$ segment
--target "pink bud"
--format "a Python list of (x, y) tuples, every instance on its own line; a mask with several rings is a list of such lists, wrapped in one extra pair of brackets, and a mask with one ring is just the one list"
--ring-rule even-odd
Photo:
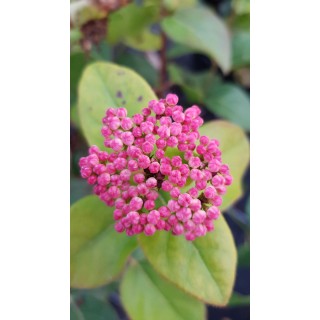
[(178, 102), (178, 96), (174, 94), (171, 94), (171, 93), (167, 95), (166, 98), (166, 103), (171, 106), (173, 106), (177, 104)]
[(171, 183), (167, 180), (165, 180), (164, 182), (163, 180), (161, 187), (164, 191), (168, 192), (172, 190), (173, 187)]
[(203, 222), (205, 220), (206, 216), (206, 212), (202, 210), (200, 210), (196, 211), (193, 215), (192, 220), (193, 220), (195, 224), (199, 224)]
[(154, 225), (152, 224), (147, 224), (144, 229), (144, 232), (146, 236), (150, 236), (154, 234), (156, 231), (156, 229)]
[(91, 168), (87, 167), (82, 167), (80, 171), (81, 177), (85, 179), (89, 178), (92, 173), (92, 172)]
[(160, 215), (159, 211), (155, 210), (153, 210), (147, 215), (147, 219), (148, 223), (156, 225), (160, 219)]
[(160, 216), (165, 218), (170, 216), (170, 210), (167, 208), (169, 207), (163, 206), (158, 209), (158, 210), (160, 214)]
[(144, 208), (147, 210), (151, 210), (155, 208), (155, 201), (151, 200), (146, 200), (144, 204)]
[(183, 234), (184, 230), (183, 226), (181, 224), (177, 224), (173, 226), (173, 234), (175, 235), (179, 235)]
[(143, 115), (139, 114), (135, 114), (133, 117), (133, 121), (136, 125), (140, 125), (143, 121), (144, 119)]
[(212, 186), (208, 186), (210, 187), (206, 187), (205, 191), (204, 189), (204, 194), (207, 199), (213, 199), (216, 194), (216, 189)]
[(143, 204), (143, 200), (141, 198), (137, 197), (133, 197), (130, 202), (130, 209), (133, 211), (138, 211), (142, 208)]
[[(152, 162), (149, 167), (150, 168), (148, 168), (151, 173), (155, 173), (159, 172), (160, 168), (160, 164), (157, 162)], [(158, 151), (160, 151), (159, 149)]]
[(146, 141), (148, 142), (144, 142), (142, 145), (142, 151), (147, 154), (151, 153), (153, 150), (153, 146), (150, 142)]
[(180, 194), (180, 192), (179, 188), (175, 187), (176, 188), (173, 188), (170, 192), (171, 197), (176, 198), (178, 198)]
[(150, 163), (150, 159), (149, 157), (145, 155), (141, 155), (140, 157), (139, 155), (138, 162), (139, 166), (143, 169), (145, 169), (149, 167)]
[(157, 180), (153, 177), (151, 177), (147, 179), (146, 182), (146, 186), (149, 188), (153, 188), (157, 186)]
[(120, 221), (116, 223), (114, 227), (115, 229), (118, 233), (122, 233), (125, 229), (125, 228), (121, 222), (122, 221)]

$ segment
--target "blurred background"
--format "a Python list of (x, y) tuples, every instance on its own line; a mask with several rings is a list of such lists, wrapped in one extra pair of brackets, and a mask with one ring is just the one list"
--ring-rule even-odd
[[(195, 103), (201, 107), (203, 120), (223, 119), (239, 125), (249, 137), (250, 132), (249, 105), (250, 81), (250, 5), (248, 0), (219, 0), (207, 1), (185, 0), (148, 0), (142, 1), (114, 0), (72, 0), (70, 6), (71, 21), (70, 28), (70, 74), (71, 150), (71, 203), (91, 193), (91, 188), (79, 175), (78, 161), (80, 157), (86, 155), (88, 146), (82, 134), (77, 113), (77, 89), (82, 72), (87, 65), (96, 61), (110, 61), (133, 69), (147, 81), (160, 98), (169, 92), (176, 93), (179, 97), (179, 104), (188, 107)], [(213, 320), (244, 320), (250, 318), (249, 306), (250, 300), (250, 205), (249, 168), (243, 179), (243, 197), (232, 207), (225, 212), (225, 217), (233, 233), (238, 250), (238, 267), (234, 292), (228, 306), (224, 308), (208, 307), (207, 318)], [(107, 286), (92, 290), (71, 290), (71, 319), (128, 319), (121, 305), (116, 282)]]

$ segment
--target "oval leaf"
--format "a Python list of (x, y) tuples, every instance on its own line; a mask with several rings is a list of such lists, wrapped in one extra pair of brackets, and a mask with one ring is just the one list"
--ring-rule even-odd
[(163, 20), (162, 26), (167, 35), (173, 40), (177, 42), (188, 46), (194, 49), (207, 54), (214, 59), (224, 72), (227, 73), (231, 67), (231, 40), (229, 32), (225, 24), (213, 11), (208, 8), (200, 7), (195, 8), (188, 8), (176, 11), (174, 15), (168, 17)]
[(122, 301), (127, 312), (132, 320), (161, 320), (165, 319), (184, 320), (205, 319), (205, 308), (204, 304), (196, 300), (177, 288), (173, 285), (159, 276), (146, 261), (130, 267), (125, 274), (121, 284), (120, 290)]
[(222, 84), (215, 83), (212, 87), (208, 95), (204, 100), (205, 104), (207, 105), (208, 109), (220, 117), (224, 118), (233, 122), (241, 126), (243, 129), (248, 130), (250, 129), (250, 104), (249, 97), (246, 92), (245, 92), (236, 85), (220, 83)]
[(201, 135), (205, 135), (219, 140), (222, 153), (222, 158), (223, 162), (229, 165), (233, 181), (232, 185), (227, 188), (227, 192), (223, 197), (223, 202), (220, 208), (224, 210), (234, 204), (243, 194), (242, 185), (242, 179), (249, 163), (249, 142), (243, 130), (238, 126), (225, 121), (211, 121), (204, 124), (199, 130)]
[(78, 288), (92, 288), (97, 287), (112, 281), (122, 270), (129, 255), (137, 246), (136, 239), (123, 234), (119, 234), (114, 230), (113, 209), (107, 206), (96, 196), (91, 195), (81, 199), (71, 207), (70, 226), (70, 250), (71, 260), (70, 264), (71, 272), (71, 287)]
[(173, 283), (188, 293), (205, 302), (213, 305), (222, 306), (226, 305), (231, 295), (235, 277), (236, 263), (236, 250), (231, 232), (222, 215), (215, 223), (215, 231), (208, 233), (205, 237), (201, 237), (192, 242), (187, 242), (183, 236), (174, 236), (168, 232), (159, 232), (151, 237), (147, 237), (143, 235), (139, 236), (141, 246), (147, 258), (158, 272)]
[(101, 134), (102, 120), (108, 107), (126, 107), (130, 116), (141, 111), (142, 108), (147, 106), (148, 101), (156, 98), (155, 94), (145, 80), (136, 73), (128, 68), (119, 66), (111, 63), (98, 62), (90, 65), (86, 68), (81, 79), (79, 87), (79, 103), (78, 103), (80, 123), (85, 137), (90, 145), (95, 144), (102, 148), (103, 146), (103, 138)]

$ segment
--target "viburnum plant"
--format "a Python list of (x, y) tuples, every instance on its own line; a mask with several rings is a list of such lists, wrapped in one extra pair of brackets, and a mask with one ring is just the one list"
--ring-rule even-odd
[[(89, 184), (94, 185), (93, 191), (107, 205), (115, 208), (113, 215), (116, 221), (115, 228), (117, 232), (125, 232), (129, 236), (144, 232), (146, 236), (151, 236), (158, 230), (170, 231), (174, 235), (184, 234), (186, 239), (191, 241), (200, 236), (205, 236), (208, 231), (213, 231), (214, 227), (213, 221), (219, 217), (220, 213), (219, 207), (222, 203), (222, 196), (232, 181), (228, 165), (222, 163), (222, 154), (219, 148), (219, 141), (200, 134), (198, 129), (204, 122), (200, 115), (201, 111), (199, 107), (195, 105), (183, 111), (183, 107), (178, 104), (178, 97), (174, 94), (168, 94), (165, 99), (151, 100), (146, 108), (129, 118), (126, 108), (108, 108), (103, 119), (102, 133), (105, 146), (113, 151), (109, 153), (94, 146), (90, 147), (88, 156), (80, 159), (81, 176), (87, 180)], [(171, 199), (164, 205), (156, 207), (156, 200), (160, 197), (159, 190), (169, 193)], [(168, 147), (177, 149), (181, 152), (181, 156), (177, 155), (170, 157), (165, 154)]]
[(80, 81), (78, 102), (79, 126), (89, 145), (89, 154), (79, 159), (80, 175), (92, 186), (93, 194), (82, 198), (72, 205), (70, 220), (71, 227), (70, 264), (72, 297), (76, 298), (79, 293), (86, 295), (91, 291), (90, 300), (101, 296), (100, 287), (111, 284), (117, 288), (118, 280), (121, 303), (131, 320), (185, 319), (183, 320), (205, 319), (205, 303), (218, 306), (225, 306), (231, 297), (235, 276), (237, 256), (232, 234), (222, 214), (225, 209), (233, 205), (242, 195), (241, 181), (249, 159), (249, 148), (245, 132), (238, 126), (225, 121), (212, 121), (205, 123), (201, 116), (201, 109), (195, 105), (188, 107), (180, 106), (177, 94), (168, 94), (162, 99), (158, 99), (153, 91), (141, 77), (131, 70), (111, 63), (100, 62), (89, 65), (85, 70)]

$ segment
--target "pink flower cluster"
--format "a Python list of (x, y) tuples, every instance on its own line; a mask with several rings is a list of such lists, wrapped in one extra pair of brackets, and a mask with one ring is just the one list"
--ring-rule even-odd
[[(214, 139), (210, 140), (207, 136), (200, 136), (198, 129), (203, 124), (203, 120), (200, 116), (200, 109), (195, 105), (185, 110), (178, 104), (178, 96), (169, 93), (164, 99), (150, 101), (147, 108), (140, 113), (128, 118), (126, 108), (111, 108), (107, 109), (103, 122), (102, 134), (104, 138), (104, 145), (112, 151), (102, 151), (96, 146), (89, 147), (89, 155), (80, 159), (81, 176), (87, 180), (89, 184), (94, 185), (94, 193), (109, 206), (114, 206), (115, 231), (120, 232), (126, 232), (130, 236), (144, 232), (148, 236), (153, 234), (158, 230), (170, 231), (175, 235), (184, 234), (187, 240), (193, 240), (197, 237), (203, 236), (214, 229), (213, 221), (221, 215), (218, 207), (222, 204), (222, 196), (226, 191), (226, 187), (233, 182), (227, 165), (222, 163), (219, 142)], [(170, 157), (173, 153), (178, 155)]]

